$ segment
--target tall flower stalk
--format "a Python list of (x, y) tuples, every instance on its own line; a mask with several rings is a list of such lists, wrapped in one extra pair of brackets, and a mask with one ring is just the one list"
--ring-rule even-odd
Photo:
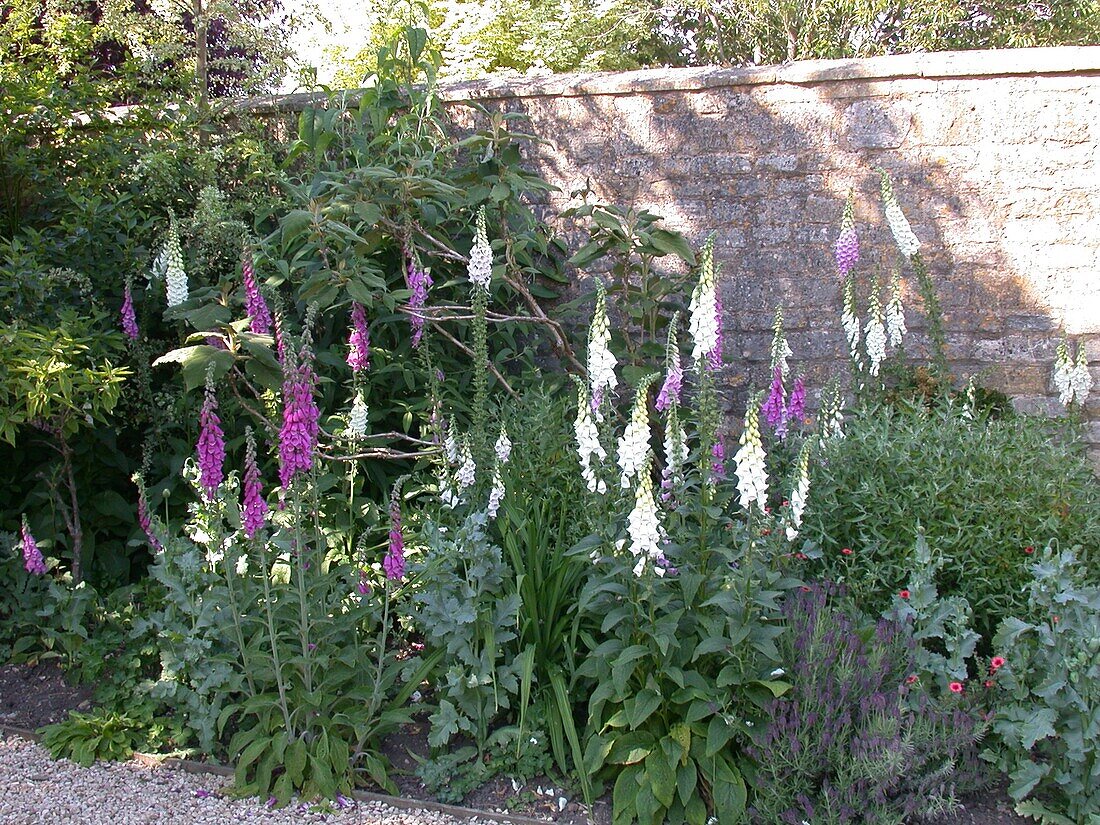
[(941, 374), (947, 373), (946, 340), (942, 322), (942, 312), (936, 290), (929, 271), (920, 253), (920, 245), (901, 209), (892, 182), (884, 169), (879, 168), (882, 199), (885, 216), (901, 256), (909, 261), (917, 278), (919, 292), (924, 306), (929, 337), (934, 349), (935, 366)]
[(413, 332), (411, 343), (414, 348), (418, 348), (421, 343), (425, 325), (425, 320), (422, 313), (427, 303), (428, 294), (433, 282), (428, 271), (420, 267), (417, 261), (410, 256), (406, 271), (406, 285), (410, 292), (408, 306), (410, 322)]
[(392, 581), (399, 581), (403, 579), (405, 574), (404, 538), (402, 530), (401, 497), (401, 491), (405, 477), (401, 477), (395, 483), (392, 489), (389, 504), (389, 516), (390, 524), (388, 540), (388, 548), (382, 564), (387, 580)]
[(849, 273), (844, 281), (843, 290), (843, 301), (841, 321), (845, 334), (854, 373), (863, 372), (863, 357), (860, 349), (861, 337), (861, 327), (856, 300), (854, 276)]
[(754, 507), (764, 514), (767, 501), (767, 492), (768, 478), (766, 466), (766, 456), (763, 448), (759, 425), (759, 396), (748, 405), (740, 442), (741, 446), (734, 458), (738, 480), (737, 486), (740, 506), (750, 513)]
[(369, 329), (365, 309), (362, 304), (352, 301), (351, 320), (349, 332), (347, 363), (354, 373), (370, 370), (370, 346)]
[(200, 473), (200, 483), (208, 502), (213, 501), (218, 488), (224, 479), (224, 469), (225, 451), (224, 436), (217, 413), (217, 402), (213, 374), (213, 364), (206, 373), (204, 401), (200, 415), (200, 433), (197, 445), (197, 456)]
[(169, 224), (164, 244), (157, 260), (163, 264), (166, 287), (166, 301), (169, 308), (179, 305), (187, 301), (189, 294), (187, 276), (184, 269), (182, 252), (176, 217), (174, 211), (169, 209)]
[(873, 282), (870, 297), (868, 319), (864, 328), (865, 336), (865, 347), (868, 360), (868, 371), (871, 377), (878, 377), (881, 365), (886, 356), (887, 335), (880, 297), (880, 286), (877, 277)]
[(693, 291), (689, 306), (690, 314), (689, 329), (693, 342), (692, 358), (697, 365), (713, 368), (712, 361), (714, 352), (721, 353), (721, 340), (719, 322), (719, 301), (717, 291), (717, 275), (714, 260), (714, 248), (715, 236), (712, 232), (705, 242), (700, 255), (699, 278)]
[(838, 273), (841, 279), (846, 279), (859, 259), (859, 243), (854, 222), (854, 193), (849, 190), (842, 216), (840, 231), (835, 244), (835, 258)]
[(243, 485), (243, 498), (241, 508), (241, 520), (246, 537), (252, 539), (262, 530), (269, 508), (263, 496), (262, 487), (256, 456), (256, 444), (251, 427), (246, 427), (246, 446)]
[(589, 386), (587, 393), (590, 401), (592, 414), (597, 422), (602, 422), (604, 401), (609, 400), (617, 385), (618, 379), (615, 372), (616, 360), (610, 349), (611, 334), (607, 311), (606, 289), (598, 277), (595, 281), (596, 291), (596, 303), (589, 329), (587, 353), (587, 367)]
[(253, 334), (266, 335), (270, 333), (272, 324), (272, 317), (255, 277), (252, 250), (246, 242), (242, 251), (241, 265), (242, 277), (245, 295), (245, 307), (250, 323), (250, 330)]
[(35, 539), (31, 532), (25, 514), (21, 518), (21, 542), (25, 569), (30, 575), (40, 576), (48, 573), (43, 557)]
[(810, 486), (810, 475), (809, 470), (810, 460), (816, 441), (812, 438), (808, 438), (803, 444), (798, 457), (796, 468), (795, 483), (789, 498), (789, 518), (785, 533), (788, 540), (793, 541), (798, 535), (806, 505)]
[(894, 270), (891, 280), (890, 297), (886, 309), (885, 319), (886, 329), (890, 345), (894, 347), (900, 347), (904, 336), (907, 331), (904, 315), (900, 274), (899, 270)]
[(124, 291), (124, 298), (120, 313), (120, 319), (122, 330), (131, 341), (137, 341), (139, 337), (139, 332), (133, 300), (132, 293), (132, 280), (128, 275), (125, 280)]
[(632, 478), (636, 477), (648, 460), (650, 433), (648, 410), (648, 388), (656, 379), (657, 375), (649, 375), (638, 384), (631, 416), (623, 435), (618, 442), (617, 461), (621, 471), (620, 482), (622, 489), (628, 489)]
[(594, 466), (594, 459), (601, 462), (607, 458), (607, 454), (601, 442), (598, 428), (594, 417), (587, 385), (580, 379), (573, 375), (577, 388), (577, 413), (574, 425), (574, 432), (578, 457), (583, 477), (590, 492), (603, 494), (607, 491), (606, 482), (598, 475), (598, 466)]

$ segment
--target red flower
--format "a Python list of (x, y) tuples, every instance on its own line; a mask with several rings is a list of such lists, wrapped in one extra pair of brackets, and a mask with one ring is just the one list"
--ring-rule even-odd
[(987, 688), (991, 688), (994, 686), (994, 682), (991, 680), (986, 680), (984, 683), (984, 687)]
[(846, 555), (851, 555), (853, 552), (850, 548), (844, 547), (841, 551), (842, 554), (848, 556)]
[(811, 588), (808, 586), (803, 585), (800, 589), (804, 592), (810, 592)]
[(1000, 656), (996, 656), (991, 659), (990, 666), (990, 671), (996, 671), (1005, 664), (1005, 659)]
[(760, 532), (762, 536), (768, 536), (772, 533), (771, 529), (764, 529)]
[(906, 684), (915, 684), (918, 680), (918, 676), (915, 674), (910, 674), (906, 679)]
[(899, 592), (899, 597), (906, 600), (910, 598), (910, 592), (908, 589), (904, 589)]
[(1030, 555), (1034, 553), (1035, 548), (1032, 546), (1028, 546), (1024, 548), (1024, 553)]
[(952, 681), (954, 682), (949, 683), (949, 689), (954, 693), (958, 694), (963, 692), (963, 684), (957, 681)]

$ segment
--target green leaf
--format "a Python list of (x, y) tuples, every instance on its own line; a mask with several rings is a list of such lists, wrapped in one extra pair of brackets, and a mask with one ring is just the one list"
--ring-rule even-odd
[(666, 755), (662, 749), (658, 748), (653, 750), (647, 757), (644, 763), (647, 781), (656, 799), (665, 807), (671, 806), (676, 789), (676, 775)]
[(629, 720), (632, 729), (636, 729), (651, 716), (656, 709), (660, 707), (662, 700), (661, 696), (654, 690), (648, 688), (643, 690), (635, 697)]
[(154, 361), (153, 366), (176, 363), (181, 365), (186, 388), (190, 391), (202, 386), (205, 382), (208, 365), (213, 364), (215, 381), (221, 379), (232, 366), (235, 360), (233, 354), (225, 350), (205, 344), (172, 350)]
[(745, 812), (747, 800), (747, 791), (743, 778), (740, 773), (731, 767), (723, 760), (719, 759), (716, 765), (716, 774), (712, 788), (712, 795), (716, 814), (720, 825), (737, 825), (742, 819)]
[(707, 731), (707, 737), (705, 753), (706, 757), (712, 757), (725, 748), (736, 732), (734, 726), (727, 723), (722, 714), (715, 714), (711, 719)]

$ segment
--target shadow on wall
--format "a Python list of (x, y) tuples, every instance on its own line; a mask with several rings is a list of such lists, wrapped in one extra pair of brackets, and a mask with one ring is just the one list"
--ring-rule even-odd
[[(726, 314), (727, 402), (731, 410), (742, 410), (749, 386), (766, 386), (772, 311), (783, 303), (795, 369), (805, 371), (814, 386), (847, 367), (846, 348), (839, 322), (840, 292), (832, 251), (845, 197), (854, 188), (862, 257), (856, 269), (865, 297), (874, 274), (888, 278), (897, 254), (881, 213), (876, 166), (887, 168), (941, 293), (951, 366), (962, 381), (971, 375), (1012, 395), (1018, 408), (1033, 411), (1060, 410), (1049, 379), (1061, 331), (1085, 344), (1098, 386), (1100, 376), (1100, 47), (900, 56), (859, 61), (819, 61), (750, 69), (651, 70), (618, 74), (561, 76), (504, 85), (481, 81), (442, 90), (459, 122), (471, 115), (463, 100), (527, 115), (533, 132), (551, 144), (532, 147), (531, 161), (559, 189), (549, 204), (560, 211), (589, 178), (600, 201), (649, 209), (698, 243), (715, 230)], [(910, 340), (925, 353), (923, 322), (912, 273), (903, 268)], [(1095, 392), (1086, 413), (1092, 453), (1100, 459), (1100, 398)]]

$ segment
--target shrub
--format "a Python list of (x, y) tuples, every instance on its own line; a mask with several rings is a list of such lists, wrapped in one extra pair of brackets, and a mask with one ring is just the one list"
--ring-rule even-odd
[(1085, 536), (1083, 560), (1100, 559), (1100, 491), (1080, 441), (1069, 422), (1028, 416), (967, 420), (951, 405), (934, 408), (897, 405), (861, 408), (846, 424), (846, 438), (829, 440), (814, 471), (803, 534), (821, 546), (824, 576), (845, 584), (859, 605), (876, 614), (904, 585), (919, 531), (923, 531), (930, 546), (944, 561), (935, 581), (942, 596), (967, 596), (974, 612), (974, 628), (988, 639), (999, 621), (1011, 615), (1027, 615), (1026, 589), (1031, 549), (1053, 538), (1063, 543)]
[(916, 641), (907, 625), (891, 621), (865, 622), (843, 609), (843, 591), (835, 586), (817, 585), (786, 601), (784, 608), (787, 630), (779, 641), (792, 691), (769, 706), (769, 720), (748, 752), (758, 761), (750, 816), (754, 822), (797, 824), (806, 821), (827, 825), (846, 823), (900, 823), (915, 815), (935, 815), (954, 807), (956, 786), (974, 779), (969, 769), (955, 775), (958, 761), (976, 766), (974, 743), (979, 732), (973, 718), (960, 706), (940, 708), (924, 694), (912, 695), (906, 683), (915, 665)]
[(1018, 811), (1049, 823), (1083, 825), (1100, 819), (1100, 587), (1085, 584), (1085, 569), (1072, 550), (1059, 551), (1049, 545), (1030, 569), (1034, 577), (1028, 601), (1033, 621), (1010, 618), (999, 627), (993, 647), (1003, 665), (996, 660), (989, 667), (999, 703), (992, 725), (998, 739), (983, 755), (1011, 776), (1010, 795), (1019, 802)]

